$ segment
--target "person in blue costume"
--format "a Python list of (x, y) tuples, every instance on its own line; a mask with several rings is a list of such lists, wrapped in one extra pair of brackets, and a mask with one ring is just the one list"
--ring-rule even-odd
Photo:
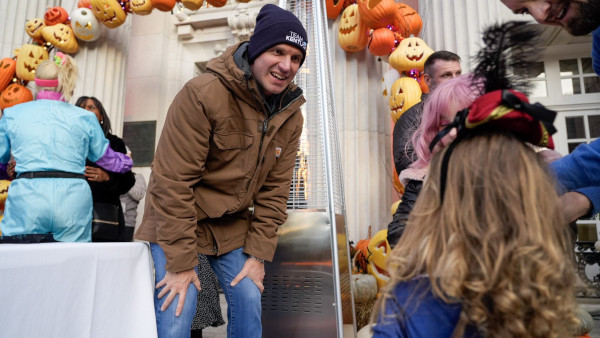
[(42, 62), (37, 68), (35, 81), (38, 90), (36, 100), (5, 109), (0, 122), (0, 163), (8, 163), (12, 155), (16, 162), (16, 179), (12, 182), (6, 205), (2, 228), (2, 242), (44, 242), (48, 241), (91, 242), (92, 198), (90, 188), (84, 177), (85, 161), (89, 159), (109, 171), (125, 172), (131, 169), (132, 160), (124, 154), (117, 153), (112, 150), (94, 114), (65, 102), (70, 99), (77, 79), (77, 66), (72, 58), (59, 52), (53, 59)]

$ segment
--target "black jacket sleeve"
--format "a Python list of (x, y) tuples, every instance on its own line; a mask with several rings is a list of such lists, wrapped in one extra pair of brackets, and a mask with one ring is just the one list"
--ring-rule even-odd
[(403, 170), (408, 168), (411, 163), (416, 159), (413, 154), (412, 137), (420, 123), (422, 113), (423, 101), (421, 101), (402, 114), (395, 124), (393, 131), (393, 154), (395, 167), (398, 174)]
[(416, 201), (422, 187), (423, 181), (410, 180), (405, 187), (404, 193), (400, 204), (399, 204), (392, 221), (388, 226), (388, 230), (387, 239), (390, 247), (394, 248), (398, 242), (404, 230), (410, 213), (414, 207)]

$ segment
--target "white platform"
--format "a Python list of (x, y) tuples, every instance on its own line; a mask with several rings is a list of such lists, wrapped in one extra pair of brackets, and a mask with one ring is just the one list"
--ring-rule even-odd
[(153, 272), (148, 244), (139, 243), (64, 243), (0, 245), (0, 337), (138, 337), (151, 338), (157, 336), (153, 302)]

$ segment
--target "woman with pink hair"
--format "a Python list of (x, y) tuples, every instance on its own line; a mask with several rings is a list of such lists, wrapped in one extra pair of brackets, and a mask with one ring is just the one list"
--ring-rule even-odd
[(473, 81), (469, 74), (464, 74), (460, 76), (442, 83), (430, 94), (424, 106), (422, 119), (418, 128), (414, 133), (412, 141), (417, 159), (411, 166), (400, 173), (400, 180), (405, 187), (404, 194), (391, 222), (388, 226), (388, 233), (387, 238), (391, 247), (395, 246), (403, 232), (410, 212), (413, 208), (429, 166), (432, 155), (428, 146), (441, 129), (453, 121), (457, 112), (468, 107), (479, 95), (480, 90), (472, 85)]

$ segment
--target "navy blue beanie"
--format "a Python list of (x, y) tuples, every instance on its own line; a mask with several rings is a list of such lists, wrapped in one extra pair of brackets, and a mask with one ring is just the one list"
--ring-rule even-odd
[(254, 32), (250, 39), (248, 49), (248, 56), (250, 64), (253, 64), (255, 59), (267, 50), (273, 46), (283, 43), (293, 46), (300, 50), (303, 55), (302, 64), (306, 56), (306, 50), (308, 41), (306, 32), (301, 22), (294, 14), (275, 5), (268, 4), (262, 7), (257, 17)]

